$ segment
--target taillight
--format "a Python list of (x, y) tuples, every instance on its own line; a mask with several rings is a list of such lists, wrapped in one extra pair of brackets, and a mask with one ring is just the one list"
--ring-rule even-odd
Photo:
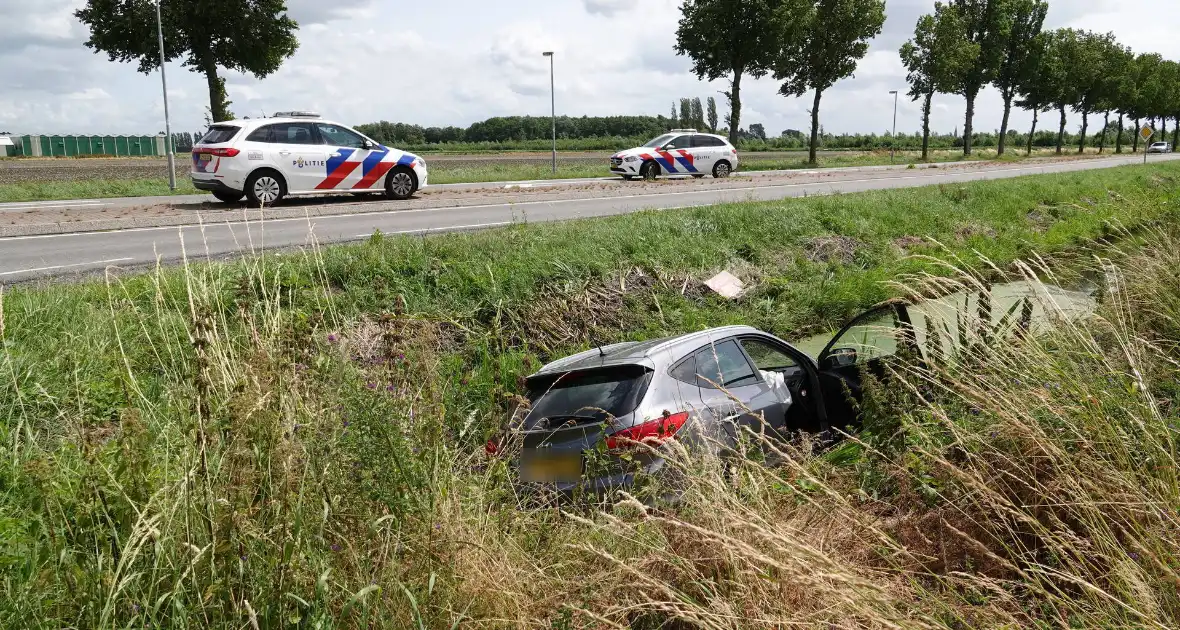
[(235, 148), (196, 148), (193, 152), (198, 154), (205, 153), (212, 155), (216, 157), (227, 158), (235, 157), (240, 154), (240, 150)]
[(606, 438), (607, 449), (614, 450), (635, 446), (636, 442), (652, 446), (657, 446), (673, 436), (689, 419), (689, 413), (683, 412), (676, 414), (666, 414), (658, 419), (649, 421), (639, 425), (613, 433)]

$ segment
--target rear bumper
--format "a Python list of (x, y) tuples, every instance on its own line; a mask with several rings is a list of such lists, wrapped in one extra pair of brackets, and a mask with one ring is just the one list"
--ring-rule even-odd
[(193, 187), (199, 190), (211, 192), (223, 192), (237, 194), (243, 192), (226, 185), (222, 180), (214, 179), (204, 179), (192, 178)]

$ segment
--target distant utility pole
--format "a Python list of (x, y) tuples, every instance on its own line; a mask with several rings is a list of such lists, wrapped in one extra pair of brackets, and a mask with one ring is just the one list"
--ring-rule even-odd
[(160, 0), (156, 0), (156, 12), (160, 53), (160, 65), (164, 103), (165, 125), (165, 145), (168, 161), (168, 172), (169, 186), (171, 191), (176, 191), (175, 160), (172, 137), (170, 127), (170, 119), (165, 66), (165, 55)]
[(556, 127), (555, 100), (554, 60), (554, 52), (551, 51), (542, 53), (542, 55), (549, 58), (551, 67), (551, 106), (552, 128), (552, 140), (553, 144), (552, 155), (552, 171), (554, 175), (556, 174), (557, 158)]
[(891, 141), (891, 164), (895, 163), (894, 162), (896, 139), (897, 106), (899, 93), (897, 90), (893, 90), (889, 93), (895, 96), (895, 100), (893, 118), (893, 127)]

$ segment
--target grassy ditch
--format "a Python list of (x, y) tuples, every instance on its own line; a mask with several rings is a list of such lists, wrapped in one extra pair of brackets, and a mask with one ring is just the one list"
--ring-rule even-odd
[[(0, 621), (2, 626), (445, 627), (474, 619), (492, 627), (656, 627), (673, 618), (708, 627), (758, 627), (795, 622), (878, 627), (1176, 626), (1176, 561), (1173, 423), (1177, 246), (1163, 227), (1176, 221), (1180, 165), (1160, 165), (940, 187), (659, 212), (426, 238), (374, 237), (368, 243), (225, 263), (200, 263), (102, 282), (6, 289), (0, 309)], [(1131, 228), (1152, 235), (1124, 242), (1122, 286), (1100, 319), (1018, 346), (981, 348), (974, 361), (898, 377), (940, 395), (925, 403), (881, 389), (864, 440), (821, 458), (800, 450), (783, 469), (741, 464), (735, 477), (694, 462), (692, 501), (672, 512), (649, 513), (627, 504), (608, 514), (518, 511), (503, 468), (483, 458), (481, 444), (523, 376), (543, 361), (595, 343), (687, 331), (731, 322), (752, 323), (789, 339), (834, 326), (859, 309), (904, 290), (894, 282), (960, 273), (939, 261), (987, 259), (998, 268), (1038, 253), (1064, 262), (1092, 260), (1089, 243)], [(745, 297), (729, 303), (707, 296), (698, 283), (724, 267), (753, 285)]]

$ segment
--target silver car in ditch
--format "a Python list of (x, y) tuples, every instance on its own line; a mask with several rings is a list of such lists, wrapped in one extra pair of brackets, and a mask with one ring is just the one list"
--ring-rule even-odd
[(510, 416), (502, 432), (487, 444), (488, 453), (510, 455), (522, 483), (554, 488), (566, 494), (580, 488), (594, 493), (630, 486), (639, 475), (656, 475), (664, 466), (668, 440), (674, 439), (693, 448), (705, 444), (732, 445), (744, 428), (782, 438), (796, 431), (822, 433), (833, 427), (848, 429), (856, 422), (853, 402), (860, 394), (862, 376), (868, 372), (884, 374), (884, 362), (902, 345), (899, 339), (914, 339), (905, 304), (890, 302), (862, 315), (841, 330), (816, 359), (771, 334), (746, 326), (731, 326), (657, 340), (621, 343), (596, 348), (550, 363), (526, 379), (526, 399)]

